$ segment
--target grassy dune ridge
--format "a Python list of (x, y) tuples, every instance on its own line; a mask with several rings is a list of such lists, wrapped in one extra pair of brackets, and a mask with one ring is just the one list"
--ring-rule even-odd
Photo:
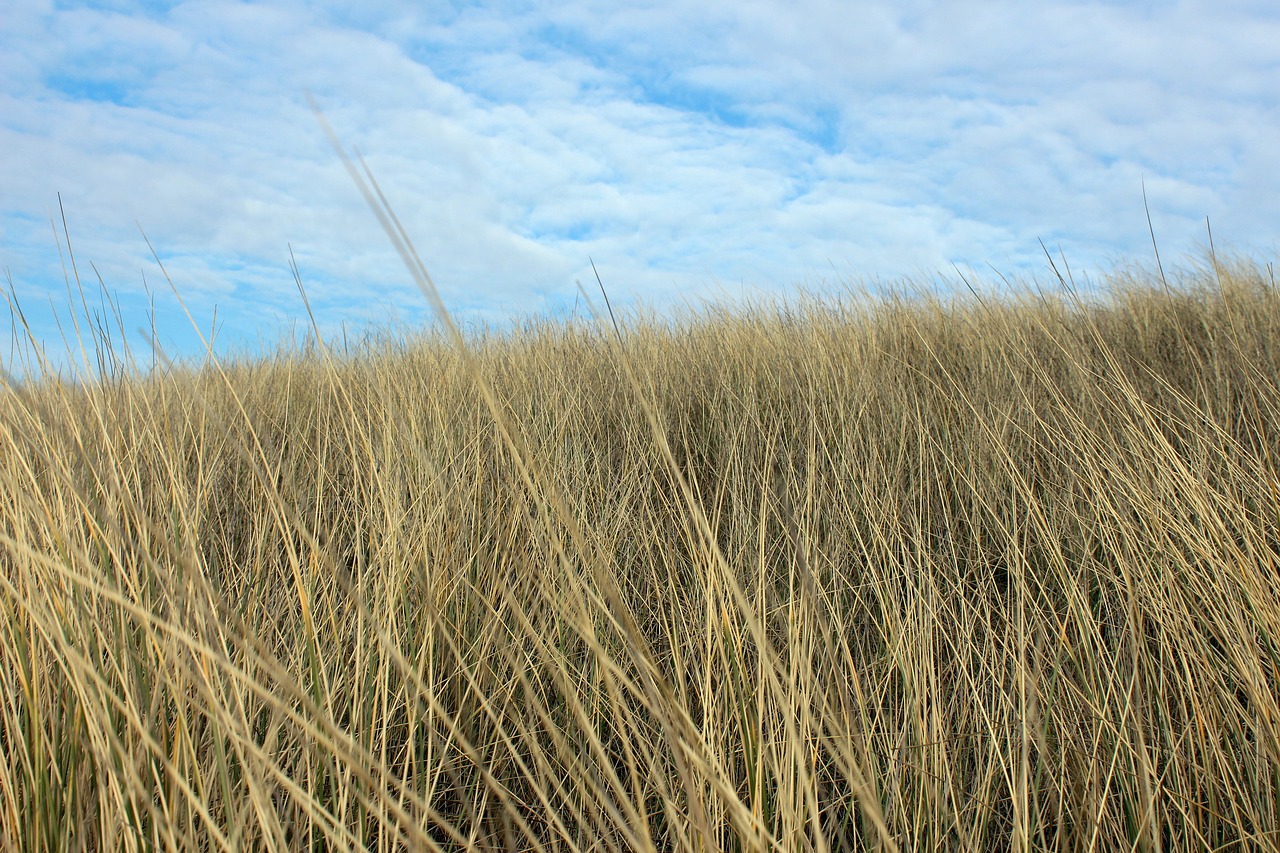
[(1088, 301), (1070, 289), (954, 298), (857, 294), (777, 308), (737, 308), (664, 323), (637, 313), (613, 327), (545, 322), (469, 339), (471, 361), (440, 337), (387, 336), (341, 354), (319, 347), (143, 375), (106, 353), (106, 329), (87, 328), (89, 352), (112, 369), (85, 383), (37, 377), (0, 390), (0, 830), (6, 849), (543, 849), (547, 850), (1196, 849), (1280, 844), (1280, 293), (1266, 268), (1214, 261), (1174, 279), (1119, 271)]

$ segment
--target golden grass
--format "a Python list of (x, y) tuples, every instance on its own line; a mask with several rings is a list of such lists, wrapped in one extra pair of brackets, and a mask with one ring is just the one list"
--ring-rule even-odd
[(1173, 282), (1139, 273), (1116, 274), (1091, 301), (1069, 288), (997, 298), (851, 294), (833, 301), (710, 312), (671, 324), (634, 314), (615, 328), (543, 323), (466, 340), (383, 338), (340, 356), (322, 347), (143, 375), (112, 359), (101, 328), (87, 327), (90, 362), (117, 366), (76, 384), (38, 373), (0, 393), (0, 838), (13, 850), (464, 849), (615, 850), (1207, 849), (1280, 845), (1280, 291), (1256, 265), (1212, 263)]

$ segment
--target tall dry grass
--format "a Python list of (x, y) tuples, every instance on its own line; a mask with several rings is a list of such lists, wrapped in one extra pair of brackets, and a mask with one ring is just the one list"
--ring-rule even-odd
[(1117, 274), (1090, 300), (1064, 287), (1005, 296), (851, 295), (828, 301), (707, 313), (671, 324), (634, 314), (614, 327), (548, 322), (469, 338), (466, 353), (441, 337), (385, 336), (348, 353), (284, 347), (267, 358), (141, 373), (114, 355), (102, 326), (83, 326), (90, 376), (66, 382), (33, 366), (0, 394), (0, 835), (13, 850), (465, 849), (612, 850), (1216, 849), (1280, 844), (1280, 341), (1280, 292), (1263, 268), (1212, 263), (1167, 285), (1143, 272)]

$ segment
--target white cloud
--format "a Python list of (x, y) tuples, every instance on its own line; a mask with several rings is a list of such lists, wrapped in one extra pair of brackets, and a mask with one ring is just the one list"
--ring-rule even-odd
[(343, 141), (360, 147), (451, 303), (489, 321), (570, 301), (594, 257), (618, 301), (696, 298), (742, 282), (772, 290), (823, 277), (870, 278), (949, 271), (953, 263), (1017, 274), (1045, 268), (1037, 237), (1064, 250), (1075, 267), (1096, 271), (1110, 258), (1147, 252), (1142, 183), (1161, 242), (1178, 250), (1202, 242), (1206, 215), (1219, 239), (1271, 252), (1280, 216), (1280, 169), (1270, 152), (1280, 127), (1275, 80), (1280, 19), (1266, 4), (993, 3), (908, 4), (756, 0), (703, 3), (476, 4), (424, 13), (411, 3), (365, 5), (195, 0), (171, 6), (27, 3), (7, 14), (0, 47), (0, 256), (24, 297), (62, 288), (48, 217), (62, 192), (78, 257), (94, 260), (109, 286), (138, 301), (145, 269), (153, 286), (159, 277), (135, 223), (143, 226), (198, 317), (217, 311), (244, 341), (265, 338), (302, 311), (287, 264), (291, 244), (323, 324), (357, 323), (398, 304), (416, 318), (422, 302), (318, 129), (303, 93), (314, 92)]

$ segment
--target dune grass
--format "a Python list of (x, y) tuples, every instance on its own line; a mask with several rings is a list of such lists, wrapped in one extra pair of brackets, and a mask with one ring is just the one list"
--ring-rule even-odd
[(1266, 268), (1213, 261), (1174, 278), (1121, 270), (1086, 299), (1070, 287), (956, 297), (855, 293), (788, 306), (709, 311), (670, 323), (636, 313), (602, 325), (544, 322), (452, 342), (442, 335), (387, 335), (340, 354), (323, 346), (142, 374), (115, 356), (102, 326), (83, 326), (92, 376), (65, 382), (34, 366), (0, 395), (0, 839), (12, 850), (436, 849), (613, 850), (1229, 849), (1280, 844), (1280, 293)]

